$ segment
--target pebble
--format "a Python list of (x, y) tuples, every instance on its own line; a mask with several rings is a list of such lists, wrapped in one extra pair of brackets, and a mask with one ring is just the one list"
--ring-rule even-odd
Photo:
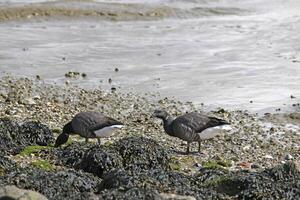
[(38, 100), (42, 98), (38, 95), (36, 95), (32, 98), (35, 100)]
[(251, 169), (256, 169), (261, 168), (261, 166), (255, 163), (252, 163), (251, 165)]
[(292, 160), (293, 158), (293, 156), (289, 154), (288, 154), (283, 158), (286, 160)]
[(111, 87), (111, 91), (114, 92), (116, 91), (116, 87)]
[(36, 105), (36, 103), (33, 98), (28, 98), (24, 99), (24, 102), (22, 103), (29, 105)]
[(238, 165), (236, 166), (243, 168), (243, 169), (246, 168), (248, 169), (251, 168), (251, 164), (248, 162), (241, 162), (236, 164)]
[(249, 150), (251, 147), (251, 145), (247, 145), (243, 147), (243, 150)]
[(268, 154), (264, 156), (264, 158), (269, 159), (274, 159), (274, 157), (270, 155), (269, 156)]

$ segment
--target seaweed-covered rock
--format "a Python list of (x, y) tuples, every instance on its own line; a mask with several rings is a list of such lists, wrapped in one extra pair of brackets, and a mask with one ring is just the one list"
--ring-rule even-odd
[(288, 162), (288, 163), (274, 167), (274, 168), (259, 172), (242, 172), (244, 171), (231, 172), (218, 169), (219, 170), (202, 170), (195, 180), (198, 187), (204, 187), (212, 191), (219, 196), (226, 198), (238, 197), (240, 199), (300, 199), (300, 180), (298, 164), (292, 162)]
[(93, 199), (94, 195), (94, 191), (96, 187), (99, 183), (100, 179), (90, 174), (79, 171), (69, 170), (65, 171), (53, 172), (47, 172), (34, 168), (14, 168), (8, 173), (4, 176), (0, 178), (0, 185), (15, 185), (20, 188), (28, 189), (33, 190), (39, 192), (45, 196), (50, 199)]
[(5, 118), (1, 118), (0, 121), (0, 152), (5, 155), (9, 155), (7, 154), (13, 153), (13, 154), (20, 151), (22, 148), (23, 147), (18, 146), (16, 142), (17, 137), (18, 139), (19, 127), (17, 123)]
[(129, 138), (125, 138), (117, 141), (114, 145), (122, 157), (123, 159), (123, 164), (125, 168), (133, 168), (136, 170), (161, 168), (164, 169), (169, 169), (169, 158), (168, 154), (165, 149), (161, 146), (154, 140), (142, 137), (131, 137)]
[(108, 172), (117, 168), (122, 168), (122, 159), (116, 152), (99, 148), (99, 146), (95, 146), (87, 151), (84, 155), (80, 163), (75, 167), (81, 169), (87, 172), (93, 173), (99, 177), (101, 177)]
[(20, 126), (15, 122), (5, 118), (1, 118), (0, 121), (0, 145), (1, 153), (5, 155), (12, 154), (16, 154), (20, 152), (25, 146), (30, 145), (48, 145), (54, 142), (54, 137), (49, 128), (46, 126), (38, 122), (32, 122), (34, 121), (26, 122)]
[(155, 169), (159, 168), (169, 170), (169, 155), (156, 141), (141, 137), (131, 137), (122, 139), (111, 145), (107, 146), (101, 146), (93, 144), (86, 144), (74, 143), (68, 146), (61, 148), (42, 150), (41, 154), (47, 155), (51, 154), (56, 161), (56, 164), (61, 164), (65, 166), (77, 169), (81, 169), (87, 172), (89, 172), (101, 177), (112, 170), (126, 168), (126, 170), (139, 171)]
[(239, 193), (239, 197), (245, 199), (300, 199), (300, 180), (299, 163), (288, 162), (284, 164), (276, 166), (274, 168), (263, 171), (256, 174), (245, 174), (240, 178), (246, 186), (244, 190)]
[(95, 145), (88, 143), (89, 144), (84, 144), (76, 142), (71, 143), (73, 144), (60, 148), (58, 148), (44, 149), (39, 152), (39, 155), (44, 158), (55, 160), (55, 164), (57, 165), (61, 165), (66, 166), (70, 168), (76, 168), (76, 166), (78, 166), (82, 159), (84, 155), (87, 151)]
[[(127, 192), (133, 188), (140, 192), (148, 191), (152, 191), (154, 196), (150, 199), (161, 199), (163, 198), (156, 194), (163, 193), (170, 193), (187, 196), (194, 196), (200, 199), (205, 198), (208, 193), (209, 193), (207, 189), (203, 190), (191, 184), (193, 179), (192, 177), (182, 174), (178, 172), (166, 171), (162, 169), (155, 169), (151, 170), (146, 170), (141, 172), (135, 171), (129, 171), (119, 170), (113, 171), (105, 176), (102, 181), (98, 188), (100, 195), (105, 196), (106, 194), (111, 192), (117, 195), (117, 190), (121, 193)], [(129, 199), (133, 199), (138, 198), (138, 194), (134, 193), (133, 192)]]
[(97, 176), (102, 177), (106, 173), (114, 169), (123, 167), (122, 162), (122, 157), (113, 148), (109, 148), (95, 144), (87, 143), (89, 144), (81, 144), (76, 142), (71, 145), (62, 148), (46, 149), (41, 151), (40, 154), (41, 156), (49, 159), (49, 154), (53, 155), (51, 158), (56, 160), (55, 163), (57, 165), (63, 165), (72, 168), (76, 169), (80, 169), (86, 172), (92, 173)]
[(4, 176), (6, 174), (7, 170), (12, 169), (16, 167), (16, 164), (14, 162), (9, 159), (4, 157), (4, 156), (0, 154), (0, 176)]
[(268, 171), (268, 175), (269, 173), (271, 177), (276, 180), (281, 180), (294, 179), (296, 178), (300, 180), (300, 163), (290, 161), (282, 165), (277, 166), (269, 170)]
[[(49, 128), (45, 125), (35, 121), (30, 121), (22, 124), (19, 128), (19, 130), (20, 138), (18, 142), (21, 144), (30, 145), (28, 144), (32, 145), (37, 144), (35, 145), (46, 146), (52, 144), (54, 141), (54, 137), (52, 133)], [(22, 140), (23, 138), (23, 142)]]
[(14, 167), (15, 167), (15, 163), (9, 159), (1, 155), (0, 156), (0, 168), (8, 169)]

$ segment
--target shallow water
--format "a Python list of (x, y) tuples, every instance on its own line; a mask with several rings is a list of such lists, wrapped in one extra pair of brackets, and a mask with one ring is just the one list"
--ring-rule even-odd
[[(150, 21), (141, 20), (119, 21), (98, 20), (93, 18), (85, 18), (41, 19), (1, 22), (0, 27), (0, 71), (17, 75), (34, 76), (38, 74), (48, 81), (64, 82), (64, 74), (68, 71), (77, 71), (87, 73), (87, 78), (74, 81), (86, 87), (96, 87), (109, 88), (108, 77), (113, 79), (112, 85), (120, 87), (122, 91), (158, 92), (163, 96), (173, 96), (181, 100), (194, 102), (198, 104), (203, 103), (211, 108), (220, 106), (230, 109), (248, 109), (252, 111), (275, 111), (275, 108), (290, 109), (292, 103), (296, 103), (298, 99), (290, 99), (291, 94), (300, 98), (300, 34), (300, 2), (275, 0), (266, 3), (260, 0), (252, 1), (225, 0), (221, 1), (165, 1), (161, 0), (146, 4), (145, 7), (159, 5), (183, 9), (188, 13), (186, 17), (179, 16)], [(226, 15), (211, 11), (211, 15), (191, 16), (189, 11), (205, 8), (217, 8), (226, 9)], [(147, 1), (133, 0), (128, 3), (139, 3)], [(23, 1), (10, 1), (12, 5)], [(117, 66), (120, 72), (113, 72)], [(125, 1), (112, 1), (121, 3)], [(102, 4), (93, 2), (98, 6)]]

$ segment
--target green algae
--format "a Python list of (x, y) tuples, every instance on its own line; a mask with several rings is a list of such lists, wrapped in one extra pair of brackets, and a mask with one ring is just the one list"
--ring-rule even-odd
[(223, 183), (228, 182), (226, 181), (231, 180), (226, 176), (222, 176), (218, 177), (205, 181), (203, 184), (204, 187), (215, 187), (221, 185)]
[(41, 169), (45, 171), (52, 171), (54, 170), (54, 166), (50, 163), (48, 162), (50, 161), (42, 160), (36, 160), (30, 163), (30, 165), (32, 165), (34, 167)]
[(230, 160), (210, 160), (208, 161), (202, 162), (202, 165), (204, 169), (221, 169), (229, 167), (233, 166), (232, 165)]
[(28, 156), (32, 154), (38, 153), (40, 150), (45, 149), (52, 148), (49, 146), (43, 146), (31, 145), (33, 146), (28, 146), (23, 149), (19, 154), (21, 156)]

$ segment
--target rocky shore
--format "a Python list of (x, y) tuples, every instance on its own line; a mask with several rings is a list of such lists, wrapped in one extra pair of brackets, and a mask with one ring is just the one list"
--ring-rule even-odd
[[(231, 123), (233, 130), (203, 142), (202, 154), (196, 153), (196, 143), (191, 146), (194, 152), (189, 155), (184, 155), (185, 144), (176, 138), (172, 138), (165, 134), (159, 121), (149, 117), (155, 108), (164, 108), (175, 116), (190, 111), (202, 112), (200, 108), (196, 108), (192, 103), (186, 103), (149, 94), (143, 96), (135, 94), (128, 94), (113, 90), (108, 92), (97, 89), (87, 90), (70, 83), (65, 85), (47, 84), (37, 76), (36, 80), (25, 78), (14, 78), (10, 76), (3, 76), (0, 81), (0, 184), (0, 195), (4, 196), (18, 188), (37, 192), (49, 199), (296, 199), (300, 199), (299, 126), (298, 113), (285, 114), (280, 116), (272, 114), (267, 114), (261, 117), (246, 111), (228, 111), (222, 108), (209, 112), (210, 115), (226, 119)], [(94, 140), (87, 144), (81, 138), (72, 135), (67, 144), (59, 148), (53, 148), (53, 142), (61, 130), (62, 126), (78, 112), (95, 109), (123, 122), (126, 126), (115, 136), (104, 140), (100, 148)], [(27, 199), (33, 199), (28, 191), (25, 192)]]

